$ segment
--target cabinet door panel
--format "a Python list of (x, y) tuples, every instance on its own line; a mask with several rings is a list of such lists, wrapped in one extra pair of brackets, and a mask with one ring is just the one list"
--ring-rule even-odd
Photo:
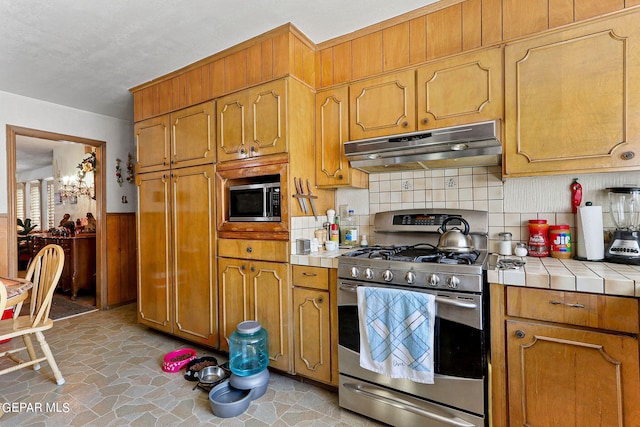
[(331, 379), (331, 351), (330, 328), (329, 292), (295, 287), (293, 291), (293, 299), (295, 330), (296, 343), (294, 352), (296, 373), (321, 381), (329, 383)]
[(385, 135), (410, 132), (416, 129), (415, 116), (415, 82), (413, 69), (401, 73), (397, 73), (352, 84), (349, 89), (350, 129), (350, 139), (361, 139)]
[(168, 173), (157, 172), (136, 175), (138, 190), (139, 207), (137, 228), (138, 250), (138, 320), (143, 324), (167, 332), (172, 332), (172, 322), (171, 311), (172, 291), (170, 261), (170, 185)]
[(229, 340), (230, 336), (236, 328), (237, 324), (248, 319), (248, 302), (249, 264), (247, 260), (236, 259), (218, 258), (218, 265), (219, 277), (218, 284), (219, 288), (220, 314), (220, 349), (229, 351)]
[(137, 156), (137, 173), (142, 173), (156, 171), (168, 168), (170, 159), (170, 146), (169, 115), (149, 119), (136, 123), (134, 127), (134, 131), (136, 142)]
[(638, 169), (640, 162), (640, 80), (634, 77), (640, 73), (640, 28), (637, 24), (638, 14), (636, 13), (515, 43), (505, 48), (505, 89), (508, 94), (505, 104), (505, 171), (507, 175), (530, 175), (579, 171)]
[(491, 120), (501, 119), (503, 114), (502, 63), (502, 48), (493, 48), (488, 50), (460, 56), (447, 60), (435, 62), (420, 68), (417, 72), (418, 126), (420, 130)]
[(640, 398), (640, 384), (638, 348), (637, 339), (626, 336), (516, 321), (506, 321), (507, 340), (508, 384), (510, 425), (555, 426), (577, 427), (634, 425), (640, 413), (637, 403)]
[(249, 96), (251, 104), (250, 123), (249, 127), (251, 131), (249, 146), (250, 145), (251, 156), (260, 156), (285, 152), (287, 151), (287, 116), (286, 112), (287, 104), (287, 88), (285, 80), (280, 80), (269, 84), (263, 85), (250, 91)]
[(289, 321), (290, 293), (287, 264), (256, 262), (252, 262), (251, 267), (252, 281), (250, 285), (250, 315), (266, 329), (269, 335), (269, 350), (270, 366), (286, 371), (290, 371), (290, 351), (289, 346), (290, 326)]
[(172, 134), (172, 146), (171, 161), (173, 166), (180, 167), (197, 165), (215, 162), (214, 125), (213, 102), (207, 102), (171, 114)]
[(217, 119), (218, 123), (217, 128), (217, 155), (218, 161), (224, 161), (244, 158), (248, 155), (245, 144), (246, 125), (246, 96), (239, 94), (235, 94), (218, 99), (216, 103)]
[(349, 140), (348, 103), (348, 87), (343, 87), (316, 93), (316, 179), (318, 187), (357, 186), (363, 188), (368, 187), (368, 175), (361, 171), (351, 168), (344, 152), (343, 143)]
[(172, 180), (173, 231), (172, 235), (173, 247), (174, 294), (175, 326), (174, 333), (194, 341), (217, 347), (218, 340), (216, 270), (215, 231), (215, 221), (212, 212), (215, 205), (214, 184), (214, 165), (207, 165), (174, 170)]

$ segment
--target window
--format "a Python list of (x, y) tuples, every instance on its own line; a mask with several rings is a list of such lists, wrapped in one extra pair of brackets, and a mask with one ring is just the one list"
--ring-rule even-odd
[(41, 194), (40, 181), (30, 181), (29, 184), (29, 190), (30, 202), (29, 217), (31, 220), (32, 224), (35, 224), (39, 226), (42, 224), (41, 219)]
[[(55, 227), (54, 214), (54, 184), (53, 180), (46, 180), (46, 192), (47, 190), (46, 196), (47, 204), (46, 209), (47, 213), (46, 218), (46, 227), (47, 230)], [(46, 228), (41, 227), (42, 231)]]
[(25, 217), (25, 183), (17, 183), (16, 204), (16, 215), (19, 220), (24, 221)]

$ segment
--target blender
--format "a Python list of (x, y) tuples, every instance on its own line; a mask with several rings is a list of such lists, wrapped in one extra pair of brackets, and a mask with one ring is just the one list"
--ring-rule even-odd
[(613, 187), (606, 190), (610, 190), (608, 194), (610, 213), (613, 221), (616, 227), (611, 242), (605, 254), (606, 261), (618, 263), (640, 265), (640, 187)]

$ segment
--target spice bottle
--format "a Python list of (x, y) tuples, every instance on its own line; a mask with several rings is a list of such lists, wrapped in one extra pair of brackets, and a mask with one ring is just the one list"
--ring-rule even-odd
[(529, 220), (528, 225), (529, 230), (528, 251), (528, 256), (539, 257), (545, 257), (549, 256), (549, 242), (548, 231), (549, 227), (546, 220)]
[(554, 225), (549, 227), (550, 252), (552, 257), (556, 258), (567, 259), (572, 257), (572, 242), (570, 229), (570, 225)]
[(498, 251), (500, 255), (505, 255), (509, 256), (512, 255), (512, 233), (508, 232), (500, 232), (499, 235), (499, 249)]

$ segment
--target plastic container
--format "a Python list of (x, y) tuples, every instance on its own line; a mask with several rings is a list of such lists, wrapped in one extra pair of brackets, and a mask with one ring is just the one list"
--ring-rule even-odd
[(567, 259), (572, 257), (572, 249), (573, 247), (571, 234), (569, 225), (554, 225), (549, 227), (550, 255), (555, 258)]
[(219, 384), (212, 389), (209, 394), (210, 407), (213, 413), (217, 416), (223, 418), (229, 418), (237, 416), (245, 412), (249, 406), (252, 399), (251, 396), (251, 390), (240, 390), (231, 386), (228, 380)]
[(354, 210), (348, 210), (348, 216), (342, 220), (342, 239), (341, 243), (345, 245), (354, 246), (358, 246), (359, 236), (359, 230), (356, 224), (355, 215)]
[(247, 376), (257, 374), (267, 368), (269, 362), (268, 353), (268, 332), (256, 321), (251, 320), (239, 323), (235, 331), (231, 334), (229, 342), (229, 366), (232, 373), (238, 376)]
[(545, 257), (549, 256), (549, 244), (548, 229), (549, 227), (546, 220), (529, 220), (528, 225), (529, 230), (528, 251), (528, 256), (539, 257)]
[(500, 232), (499, 235), (499, 254), (508, 256), (512, 255), (512, 233), (508, 232)]

